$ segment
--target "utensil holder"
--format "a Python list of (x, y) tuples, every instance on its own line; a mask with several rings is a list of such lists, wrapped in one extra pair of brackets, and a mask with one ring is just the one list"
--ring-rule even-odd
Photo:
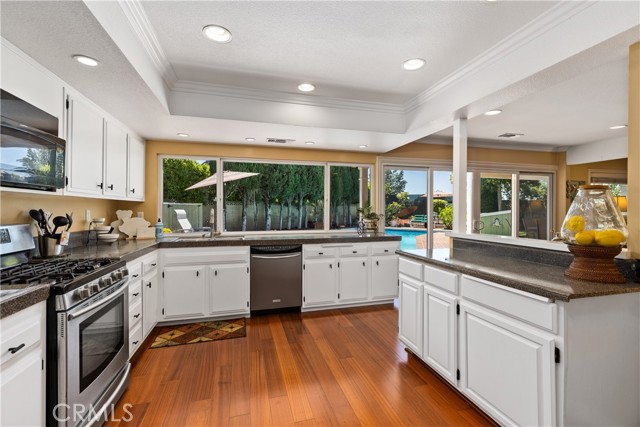
[(45, 258), (58, 256), (62, 254), (63, 250), (63, 246), (59, 244), (59, 238), (39, 235), (38, 238), (38, 244), (40, 256)]

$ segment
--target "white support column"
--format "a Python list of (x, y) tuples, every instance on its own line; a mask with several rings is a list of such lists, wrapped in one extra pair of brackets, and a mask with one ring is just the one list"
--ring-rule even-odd
[(454, 121), (453, 126), (453, 231), (457, 233), (466, 233), (467, 211), (466, 205), (467, 199), (467, 118), (459, 118)]

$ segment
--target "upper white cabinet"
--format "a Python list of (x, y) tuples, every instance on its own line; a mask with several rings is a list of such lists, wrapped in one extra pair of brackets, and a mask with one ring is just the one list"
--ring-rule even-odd
[(128, 139), (127, 174), (128, 181), (127, 186), (127, 199), (144, 200), (145, 182), (145, 142), (131, 135), (130, 134)]
[(67, 192), (95, 195), (101, 195), (103, 191), (103, 137), (104, 133), (103, 124), (103, 113), (91, 103), (81, 98), (69, 96), (67, 106), (67, 147), (66, 151), (67, 161), (67, 176), (68, 180), (67, 187)]
[(104, 157), (105, 161), (104, 188), (104, 194), (119, 198), (125, 198), (127, 195), (127, 153), (128, 149), (127, 144), (127, 131), (114, 122), (105, 119)]

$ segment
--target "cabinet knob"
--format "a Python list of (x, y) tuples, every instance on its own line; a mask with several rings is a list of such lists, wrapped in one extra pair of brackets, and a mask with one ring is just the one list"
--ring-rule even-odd
[(131, 191), (132, 194), (135, 194), (135, 188), (132, 188)]
[(150, 281), (146, 286), (149, 288), (151, 288), (152, 283)]
[(362, 263), (363, 267), (365, 267), (366, 266), (364, 260)]

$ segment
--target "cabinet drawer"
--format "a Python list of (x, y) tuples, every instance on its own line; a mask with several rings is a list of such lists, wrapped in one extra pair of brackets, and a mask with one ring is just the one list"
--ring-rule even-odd
[(536, 326), (557, 333), (557, 305), (547, 298), (535, 295), (469, 276), (463, 275), (461, 281), (461, 294), (464, 299), (470, 300)]
[(394, 243), (374, 244), (371, 245), (371, 251), (372, 255), (393, 255), (399, 248), (399, 241)]
[(136, 326), (142, 319), (142, 300), (138, 300), (134, 305), (130, 305), (129, 312), (129, 329), (132, 330), (132, 327)]
[(457, 295), (458, 289), (458, 274), (453, 273), (425, 265), (424, 268), (424, 281), (429, 284), (433, 286), (444, 290)]
[(368, 256), (368, 245), (354, 245), (350, 247), (342, 247), (338, 248), (339, 250), (339, 254), (341, 257), (356, 256)]
[(406, 275), (416, 279), (422, 282), (422, 264), (418, 262), (412, 261), (401, 257), (399, 260), (399, 272)]
[(145, 258), (142, 261), (142, 275), (146, 275), (147, 274), (151, 271), (157, 268), (158, 259), (157, 255), (154, 254), (153, 256)]
[(133, 356), (134, 354), (141, 345), (143, 340), (142, 337), (142, 324), (140, 323), (130, 332), (129, 339), (129, 357)]
[(130, 280), (133, 281), (137, 279), (140, 279), (142, 275), (142, 263), (138, 260), (130, 263), (127, 263), (127, 267), (129, 274)]
[(131, 307), (138, 301), (142, 299), (142, 283), (141, 279), (137, 279), (129, 283), (129, 306)]
[(13, 328), (8, 331), (2, 331), (1, 355), (1, 359), (0, 363), (4, 364), (6, 362), (25, 353), (33, 345), (39, 342), (41, 338), (41, 326), (40, 321), (28, 325), (24, 324), (20, 327)]
[(308, 246), (304, 246), (304, 258), (320, 258), (335, 257), (337, 253), (338, 248), (330, 247), (323, 247), (319, 245), (310, 245)]
[[(237, 247), (230, 247), (199, 249), (191, 249), (187, 248), (183, 249), (165, 251), (163, 255), (163, 265), (175, 264), (190, 265), (203, 264), (218, 263), (249, 262), (249, 247), (239, 246)], [(143, 270), (143, 274), (147, 275), (147, 270)]]

